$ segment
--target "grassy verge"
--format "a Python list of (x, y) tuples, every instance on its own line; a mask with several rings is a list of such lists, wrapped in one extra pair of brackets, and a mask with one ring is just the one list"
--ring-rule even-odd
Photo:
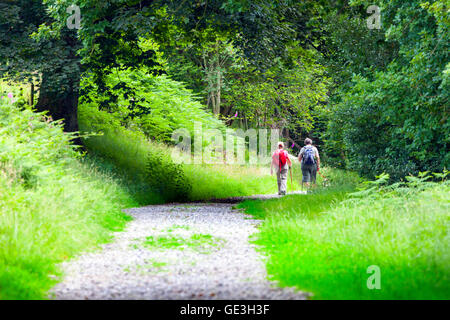
[(88, 250), (109, 239), (111, 232), (121, 230), (129, 219), (120, 209), (139, 205), (125, 183), (108, 172), (106, 166), (99, 167), (91, 160), (82, 160), (70, 145), (68, 135), (64, 134), (58, 123), (48, 121), (44, 116), (12, 105), (10, 99), (1, 99), (0, 105), (0, 299), (38, 299), (45, 298), (47, 290), (54, 284), (60, 274), (56, 265), (82, 251)]
[[(294, 286), (313, 293), (313, 299), (448, 299), (450, 295), (450, 284), (449, 197), (450, 186), (448, 182), (436, 183), (411, 181), (407, 184), (378, 188), (351, 196), (346, 194), (351, 187), (351, 183), (320, 190), (307, 196), (293, 196), (267, 201), (248, 201), (238, 205), (256, 217), (264, 219), (256, 241), (269, 256), (267, 267), (269, 274), (283, 286)], [(376, 278), (370, 278), (374, 273), (367, 268), (374, 265), (379, 266), (381, 289), (368, 289), (368, 282), (373, 285)]]

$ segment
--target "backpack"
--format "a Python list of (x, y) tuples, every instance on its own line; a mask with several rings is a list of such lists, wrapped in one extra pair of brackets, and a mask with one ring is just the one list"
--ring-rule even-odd
[(278, 150), (274, 153), (273, 158), (276, 161), (274, 162), (279, 164), (279, 166), (280, 170), (287, 162), (287, 152), (284, 150)]
[(303, 156), (303, 163), (307, 165), (314, 165), (315, 163), (314, 150), (312, 146), (305, 146), (305, 150)]

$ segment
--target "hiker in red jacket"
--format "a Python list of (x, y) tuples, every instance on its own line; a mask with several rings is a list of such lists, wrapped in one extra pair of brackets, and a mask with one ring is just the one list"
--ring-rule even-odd
[(275, 151), (272, 156), (271, 171), (272, 176), (274, 166), (276, 171), (277, 176), (278, 188), (278, 195), (285, 195), (287, 188), (287, 173), (292, 164), (287, 152), (288, 151), (283, 150), (284, 146), (283, 142), (278, 142), (278, 150)]

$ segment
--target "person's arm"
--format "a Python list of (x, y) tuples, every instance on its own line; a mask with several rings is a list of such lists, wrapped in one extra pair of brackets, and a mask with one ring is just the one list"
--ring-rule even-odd
[(298, 159), (301, 164), (302, 158), (302, 153), (303, 147), (300, 151), (298, 158)]
[(292, 168), (292, 161), (290, 159), (289, 154), (287, 157), (287, 162), (290, 168), (291, 166)]

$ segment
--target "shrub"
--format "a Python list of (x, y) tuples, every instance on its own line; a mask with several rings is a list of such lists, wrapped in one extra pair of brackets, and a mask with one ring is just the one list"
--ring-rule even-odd
[(179, 202), (188, 200), (192, 189), (191, 183), (187, 180), (185, 173), (181, 164), (175, 164), (171, 159), (168, 150), (161, 149), (161, 152), (155, 151), (149, 152), (146, 170), (146, 178), (150, 185), (161, 194), (165, 201), (170, 202), (179, 201)]

